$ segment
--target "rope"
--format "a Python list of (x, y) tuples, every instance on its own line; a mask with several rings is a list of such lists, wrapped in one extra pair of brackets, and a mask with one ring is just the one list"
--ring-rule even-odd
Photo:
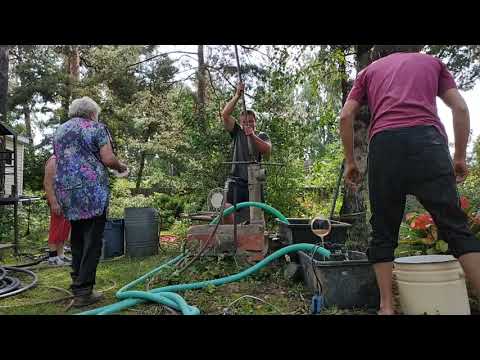
[(0, 306), (0, 308), (9, 308), (20, 307), (33, 306), (46, 304), (51, 303), (59, 302), (73, 298), (73, 294), (69, 291), (65, 289), (53, 286), (42, 286), (43, 288), (47, 288), (55, 290), (66, 293), (68, 296), (55, 299), (51, 300), (47, 300), (28, 303), (17, 304), (11, 305), (4, 305)]
[[(59, 302), (71, 299), (75, 298), (74, 297), (73, 293), (66, 289), (58, 287), (52, 286), (39, 286), (42, 288), (52, 289), (57, 291), (62, 292), (67, 294), (67, 296), (54, 299), (27, 303), (16, 304), (10, 305), (4, 305), (0, 306), (0, 308), (5, 308), (24, 307), (40, 305)], [(117, 287), (117, 283), (113, 280), (109, 280), (113, 285), (105, 289), (100, 290), (97, 292), (104, 293), (110, 291)], [(68, 308), (71, 306), (67, 306)]]

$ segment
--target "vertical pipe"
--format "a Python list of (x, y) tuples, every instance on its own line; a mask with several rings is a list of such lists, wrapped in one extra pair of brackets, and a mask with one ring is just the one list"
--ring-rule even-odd
[(17, 136), (15, 135), (13, 136), (14, 154), (14, 191), (12, 195), (14, 196), (14, 251), (15, 255), (18, 255), (18, 196), (19, 198), (18, 189), (18, 180), (17, 175), (18, 177), (17, 164), (18, 160), (17, 147)]
[[(238, 52), (237, 45), (235, 45), (235, 52), (237, 64), (237, 68), (239, 80), (239, 82), (242, 82), (242, 78), (241, 74), (239, 57)], [(252, 161), (253, 153), (253, 149), (252, 142), (250, 137), (247, 138), (248, 144), (248, 149), (250, 161)], [(247, 112), (246, 104), (245, 99), (245, 94), (243, 91), (242, 95), (243, 109), (245, 116), (247, 116), (246, 112)]]
[(341, 180), (343, 176), (344, 169), (345, 163), (345, 158), (342, 162), (340, 170), (339, 177), (338, 177), (335, 191), (334, 196), (332, 207), (330, 213), (329, 219), (332, 219), (335, 208), (336, 203), (339, 191)]

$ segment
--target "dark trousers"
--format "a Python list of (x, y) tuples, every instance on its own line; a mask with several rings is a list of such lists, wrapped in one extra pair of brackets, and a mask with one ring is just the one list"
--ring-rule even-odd
[(71, 289), (74, 295), (85, 295), (91, 293), (95, 284), (96, 272), (97, 267), (101, 254), (103, 234), (106, 220), (106, 212), (101, 215), (93, 218), (82, 220), (71, 221), (71, 239), (72, 267), (73, 271), (71, 272), (72, 282)]
[[(226, 201), (234, 206), (234, 203), (249, 202), (249, 197), (248, 182), (245, 181), (239, 178), (227, 178), (228, 188), (227, 197)], [(242, 223), (248, 221), (250, 216), (250, 212), (249, 208), (244, 208), (237, 211), (236, 215), (235, 215), (237, 223)]]
[(462, 255), (471, 252), (480, 252), (480, 241), (476, 239), (469, 229), (466, 215), (460, 206), (452, 161), (445, 138), (432, 126), (417, 126), (413, 127), (383, 131), (375, 135), (369, 145), (368, 170), (369, 193), (372, 216), (370, 222), (372, 226), (372, 239), (367, 254), (371, 263), (394, 261), (394, 251), (398, 243), (399, 228), (403, 217), (407, 194), (415, 195), (419, 201), (431, 215), (438, 229), (439, 237), (448, 243), (450, 253), (457, 258)]
[[(249, 193), (248, 182), (239, 178), (227, 178), (228, 188), (227, 197), (226, 201), (234, 206), (234, 202), (237, 204), (242, 202), (246, 202), (250, 201), (249, 197)], [(250, 208), (246, 207), (237, 211), (237, 223), (249, 221), (250, 217)], [(262, 185), (261, 194), (261, 201), (265, 202), (264, 189)]]

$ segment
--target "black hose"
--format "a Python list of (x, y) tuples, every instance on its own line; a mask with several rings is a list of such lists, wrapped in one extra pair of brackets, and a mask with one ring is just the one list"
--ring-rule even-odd
[(20, 264), (13, 266), (16, 268), (23, 268), (33, 266), (39, 264), (44, 261), (48, 259), (49, 256), (47, 255), (45, 255), (29, 263)]
[(0, 283), (0, 295), (2, 295), (10, 292), (17, 289), (20, 285), (20, 281), (16, 278), (11, 277), (6, 275)]
[[(1, 276), (0, 281), (0, 298), (4, 298), (16, 295), (29, 289), (33, 287), (37, 284), (38, 280), (37, 275), (33, 272), (29, 270), (15, 267), (5, 266), (4, 267), (0, 266), (0, 272)], [(23, 286), (20, 280), (12, 276), (8, 276), (10, 272), (22, 272), (28, 275), (33, 279), (31, 283)]]

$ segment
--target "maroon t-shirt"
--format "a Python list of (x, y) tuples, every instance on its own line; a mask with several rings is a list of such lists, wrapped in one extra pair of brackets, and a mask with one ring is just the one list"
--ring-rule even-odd
[(389, 129), (416, 126), (424, 126), (433, 125), (447, 138), (445, 129), (438, 116), (436, 104), (436, 96), (441, 96), (447, 89), (456, 88), (455, 80), (442, 61), (432, 56), (419, 53), (395, 53), (378, 60), (369, 65), (359, 73), (349, 94), (348, 100), (355, 100), (362, 104), (368, 104), (372, 116), (369, 131), (369, 140), (378, 132)]

